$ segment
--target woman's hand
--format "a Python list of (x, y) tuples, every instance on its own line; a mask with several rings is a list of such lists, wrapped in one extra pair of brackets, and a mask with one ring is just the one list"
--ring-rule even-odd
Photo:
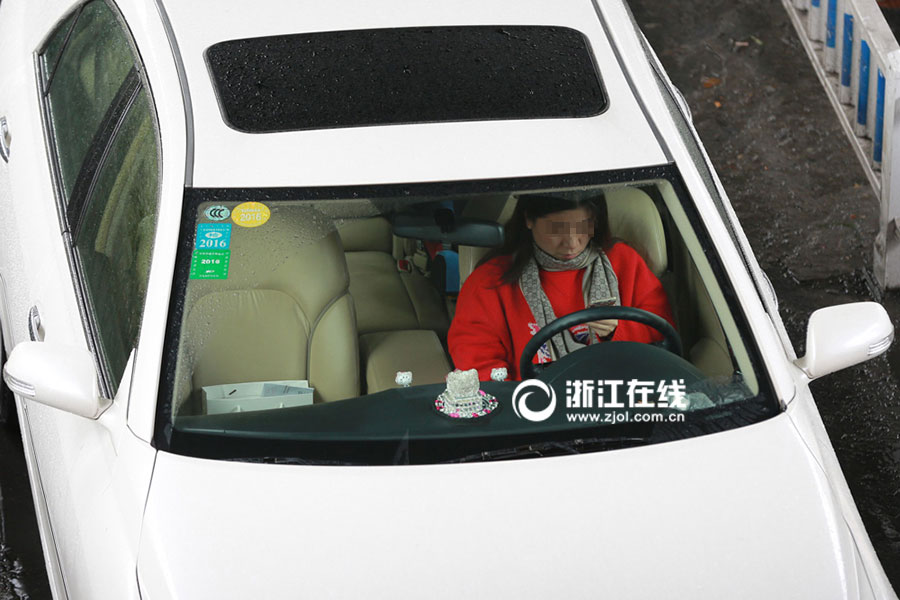
[(602, 339), (605, 339), (612, 336), (618, 324), (618, 319), (607, 319), (609, 320), (593, 321), (587, 323), (587, 324), (592, 334), (597, 336)]

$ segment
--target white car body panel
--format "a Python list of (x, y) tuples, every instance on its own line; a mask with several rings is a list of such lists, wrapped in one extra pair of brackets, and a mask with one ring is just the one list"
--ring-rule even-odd
[[(6, 324), (14, 340), (27, 339), (27, 317), (29, 308), (35, 304), (40, 309), (48, 339), (67, 340), (73, 345), (84, 345), (84, 335), (79, 321), (69, 318), (76, 299), (71, 288), (60, 290), (57, 283), (69, 277), (66, 257), (58, 233), (59, 218), (50, 180), (33, 68), (21, 68), (33, 64), (33, 56), (25, 48), (36, 47), (40, 40), (33, 30), (20, 31), (21, 38), (8, 40), (9, 46), (0, 46), (3, 51), (0, 69), (11, 74), (13, 85), (5, 90), (0, 101), (0, 113), (7, 118), (13, 140), (9, 165), (3, 164), (4, 170), (8, 169), (9, 195), (0, 200), (5, 220), (9, 219), (11, 235), (0, 241), (4, 246), (5, 264), (0, 265), (6, 285), (6, 312), (11, 322)], [(18, 197), (31, 198), (33, 202), (11, 204), (11, 200)], [(2, 17), (12, 21), (25, 16), (4, 12)], [(48, 224), (50, 227), (34, 227), (34, 223)]]
[[(346, 185), (509, 177), (586, 171), (667, 163), (621, 72), (602, 67), (614, 58), (591, 5), (584, 2), (559, 1), (549, 5), (540, 1), (456, 4), (438, 7), (431, 3), (407, 2), (372, 3), (359, 0), (343, 3), (339, 11), (312, 1), (283, 0), (267, 3), (267, 9), (237, 18), (214, 1), (169, 3), (167, 9), (180, 44), (191, 88), (197, 141), (193, 185), (222, 187)], [(497, 121), (383, 126), (267, 134), (246, 134), (227, 127), (221, 115), (205, 59), (206, 48), (220, 41), (265, 35), (367, 28), (470, 24), (555, 25), (577, 28), (590, 38), (607, 94), (614, 99), (607, 112), (594, 118)]]
[(868, 575), (875, 598), (896, 598), (896, 594), (890, 585), (869, 538), (826, 431), (808, 387), (804, 386), (796, 401), (789, 406), (788, 411), (797, 430), (825, 474), (841, 514), (856, 544), (856, 549)]
[[(856, 572), (855, 549), (826, 479), (785, 413), (765, 422), (719, 434), (642, 448), (565, 457), (480, 464), (378, 468), (310, 467), (213, 462), (160, 453), (150, 492), (138, 568), (142, 592), (149, 598), (329, 597), (339, 588), (343, 597), (516, 598), (661, 598), (677, 596), (687, 598), (870, 598), (864, 575)], [(179, 543), (190, 530), (192, 544)]]
[[(192, 108), (186, 110), (178, 63), (158, 4), (151, 0), (116, 1), (134, 36), (154, 96), (163, 152), (158, 226), (139, 343), (112, 407), (95, 422), (31, 402), (18, 401), (28, 465), (51, 585), (57, 598), (137, 598), (136, 567), (141, 579), (143, 598), (238, 598), (295, 595), (482, 597), (669, 597), (676, 588), (691, 597), (896, 598), (875, 556), (801, 372), (789, 362), (796, 357), (770, 297), (758, 292), (764, 278), (713, 170), (708, 166), (734, 233), (729, 231), (660, 93), (626, 7), (618, 2), (477, 1), (440, 4), (395, 0), (386, 4), (354, 0), (335, 7), (311, 1), (272, 0), (263, 11), (240, 9), (210, 0), (165, 3), (184, 66)], [(787, 413), (754, 426), (662, 445), (567, 457), (464, 465), (400, 467), (310, 467), (213, 461), (159, 453), (151, 446), (184, 186), (253, 187), (376, 184), (526, 176), (656, 165), (675, 161), (739, 297), (773, 386)], [(402, 125), (259, 135), (233, 131), (222, 119), (203, 52), (223, 40), (285, 33), (444, 24), (560, 25), (580, 29), (590, 38), (611, 104), (606, 113), (593, 118)], [(32, 54), (76, 1), (0, 3), (0, 114), (8, 118), (13, 139), (10, 164), (0, 162), (0, 282), (0, 324), (8, 349), (28, 338), (27, 309), (38, 305), (47, 340), (85, 348), (85, 337), (71, 280), (47, 158)]]
[[(71, 286), (59, 287), (58, 282), (70, 279), (66, 258), (59, 235), (59, 218), (50, 180), (33, 68), (33, 57), (28, 50), (40, 44), (39, 29), (26, 27), (15, 31), (7, 46), (2, 47), (2, 61), (17, 65), (14, 70), (0, 64), (0, 70), (13, 73), (13, 84), (1, 91), (0, 110), (7, 117), (12, 138), (8, 177), (10, 195), (0, 199), (0, 210), (13, 226), (4, 228), (13, 234), (0, 236), (0, 243), (6, 246), (0, 254), (0, 268), (6, 288), (4, 313), (10, 318), (3, 326), (13, 343), (28, 339), (27, 321), (29, 308), (36, 305), (40, 311), (47, 339), (84, 347), (85, 341), (80, 325), (75, 297)], [(32, 489), (44, 539), (57, 541), (73, 537), (77, 540), (77, 522), (64, 523), (54, 512), (54, 497), (66, 497), (66, 470), (46, 459), (60, 453), (71, 436), (66, 435), (67, 426), (80, 419), (47, 408), (20, 403), (20, 421), (26, 442), (26, 459), (32, 483)], [(65, 591), (57, 551), (45, 544), (44, 549), (50, 581), (56, 595), (62, 598)], [(3, 3), (0, 18), (29, 23), (32, 15), (10, 12), (28, 10), (21, 4)], [(36, 12), (43, 18), (54, 19), (48, 6)], [(24, 198), (32, 201), (12, 203), (16, 198)], [(61, 430), (56, 423), (64, 420)], [(74, 423), (76, 428), (84, 424)]]
[[(129, 386), (123, 385), (112, 407), (96, 422), (35, 403), (18, 401), (26, 455), (51, 587), (56, 598), (135, 598), (134, 564), (143, 508), (155, 453), (148, 443), (129, 435), (125, 423)], [(16, 224), (3, 230), (0, 270), (6, 285), (5, 310), (10, 322), (3, 324), (13, 343), (29, 339), (27, 320), (29, 307), (38, 306), (45, 341), (86, 348), (86, 340), (73, 287), (59, 283), (72, 280), (59, 229), (59, 218), (47, 158), (33, 55), (51, 28), (75, 3), (3, 3), (0, 20), (26, 24), (21, 28), (7, 28), (14, 36), (0, 53), (0, 60), (28, 67), (15, 69), (15, 85), (0, 92), (0, 113), (8, 118), (12, 138), (9, 171), (10, 193), (0, 197), (0, 210)], [(104, 569), (86, 569), (83, 562), (88, 558), (104, 565)]]
[[(52, 466), (52, 472), (41, 471), (44, 493), (56, 541), (58, 555), (65, 577), (65, 587), (70, 598), (137, 598), (133, 573), (145, 499), (156, 452), (152, 447), (130, 434), (125, 427), (124, 406), (116, 403), (96, 422), (63, 413), (71, 422), (54, 423), (52, 414), (37, 413), (35, 404), (28, 406), (31, 428), (47, 431), (55, 424), (59, 440), (56, 444), (45, 442), (37, 454), (41, 467)], [(92, 564), (104, 565), (104, 569), (84, 569), (85, 559)], [(119, 439), (113, 439), (111, 431), (117, 432)], [(47, 413), (54, 409), (40, 407)]]

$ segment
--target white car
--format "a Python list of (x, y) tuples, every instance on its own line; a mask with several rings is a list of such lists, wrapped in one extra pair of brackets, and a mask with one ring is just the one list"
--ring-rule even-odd
[[(896, 598), (870, 543), (809, 391), (810, 380), (885, 352), (894, 334), (881, 306), (863, 303), (821, 309), (810, 317), (805, 356), (797, 358), (779, 318), (775, 295), (755, 259), (675, 90), (621, 0), (497, 0), (461, 3), (276, 0), (254, 5), (220, 0), (3, 0), (0, 11), (0, 326), (7, 355), (3, 378), (15, 397), (51, 587), (57, 599), (362, 597), (509, 598)], [(533, 193), (604, 193), (612, 234), (634, 247), (663, 283), (676, 321), (662, 346), (624, 342), (593, 344), (546, 367), (529, 381), (474, 381), (453, 368), (445, 346), (458, 288), (488, 247), (497, 245), (517, 198)], [(591, 308), (572, 319), (653, 319), (628, 308)]]

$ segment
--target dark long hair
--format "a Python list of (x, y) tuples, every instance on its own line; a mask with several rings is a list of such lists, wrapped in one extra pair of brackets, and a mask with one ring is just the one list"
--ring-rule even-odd
[(481, 265), (497, 256), (508, 255), (512, 256), (512, 262), (502, 277), (502, 285), (517, 282), (526, 265), (533, 255), (533, 235), (526, 222), (558, 212), (585, 207), (589, 209), (594, 219), (594, 233), (590, 243), (599, 249), (607, 250), (611, 242), (608, 221), (608, 213), (604, 195), (599, 189), (583, 192), (570, 192), (566, 193), (523, 195), (518, 197), (514, 214), (504, 228), (504, 242), (502, 246), (491, 251), (477, 264)]

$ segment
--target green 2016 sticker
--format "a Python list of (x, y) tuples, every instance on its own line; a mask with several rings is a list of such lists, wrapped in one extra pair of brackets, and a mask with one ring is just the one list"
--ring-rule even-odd
[(227, 279), (230, 259), (230, 250), (194, 250), (192, 257), (190, 275), (190, 279)]

